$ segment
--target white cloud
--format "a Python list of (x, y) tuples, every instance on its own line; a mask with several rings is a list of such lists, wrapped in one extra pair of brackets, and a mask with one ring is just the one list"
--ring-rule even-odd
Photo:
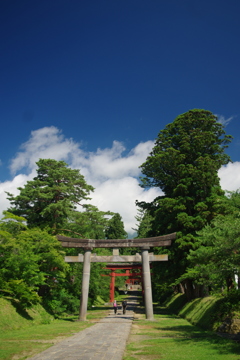
[(10, 170), (13, 175), (17, 172), (25, 167), (30, 172), (36, 168), (36, 162), (41, 158), (51, 158), (57, 160), (63, 160), (67, 162), (71, 157), (72, 154), (78, 153), (79, 149), (79, 144), (74, 142), (72, 139), (65, 139), (61, 132), (58, 128), (53, 126), (49, 127), (45, 127), (38, 130), (32, 131), (29, 140), (20, 146), (21, 151), (17, 153), (16, 157), (11, 161)]
[(29, 180), (33, 178), (32, 174), (29, 176), (22, 174), (21, 175), (15, 176), (12, 181), (8, 181), (0, 183), (0, 217), (1, 215), (3, 210), (7, 210), (7, 209), (10, 205), (8, 199), (7, 201), (7, 196), (5, 192), (8, 192), (12, 194), (16, 195), (20, 192), (16, 189), (19, 187), (21, 187)]
[(140, 187), (137, 179), (132, 177), (123, 177), (125, 178), (114, 179), (110, 179), (101, 183), (96, 189), (94, 193), (93, 198), (91, 202), (97, 206), (100, 209), (104, 211), (110, 210), (114, 212), (118, 212), (122, 217), (124, 222), (125, 228), (128, 233), (132, 232), (132, 228), (136, 227), (136, 222), (135, 217), (137, 213), (135, 202), (136, 200), (141, 201), (145, 201), (149, 202), (158, 196), (163, 194), (159, 189), (155, 188), (145, 191)]
[(239, 189), (240, 187), (240, 162), (233, 162), (221, 167), (218, 173), (218, 175), (220, 179), (220, 183), (221, 187), (223, 190), (234, 191)]
[[(11, 181), (0, 183), (0, 213), (9, 207), (9, 203), (6, 197), (5, 190), (16, 195), (18, 192), (17, 188), (23, 186), (27, 181), (32, 179), (36, 173), (36, 162), (41, 158), (52, 158), (58, 160), (63, 160), (67, 162), (71, 168), (78, 168), (85, 177), (87, 182), (95, 187), (95, 191), (91, 196), (92, 198), (91, 203), (97, 206), (100, 210), (117, 212), (122, 216), (126, 230), (130, 235), (136, 223), (135, 217), (137, 213), (137, 209), (135, 205), (135, 200), (151, 202), (155, 197), (162, 195), (161, 190), (156, 188), (145, 190), (139, 186), (138, 177), (140, 174), (139, 166), (145, 161), (155, 142), (149, 141), (139, 144), (133, 149), (127, 153), (123, 143), (114, 140), (111, 148), (97, 149), (96, 152), (87, 152), (82, 150), (80, 144), (70, 139), (66, 139), (58, 128), (51, 126), (32, 131), (28, 141), (23, 144), (16, 156), (11, 162), (10, 171), (15, 175)], [(219, 172), (221, 187), (225, 190), (237, 190), (240, 186), (240, 162), (235, 162), (222, 167)]]
[(92, 198), (91, 203), (97, 206), (100, 210), (117, 212), (123, 217), (126, 232), (131, 233), (136, 222), (135, 218), (137, 211), (135, 204), (136, 200), (143, 201), (141, 200), (150, 201), (162, 193), (157, 189), (144, 190), (140, 187), (137, 178), (140, 174), (139, 166), (145, 161), (154, 144), (153, 140), (139, 144), (127, 154), (123, 143), (114, 140), (111, 148), (97, 149), (96, 152), (87, 152), (82, 150), (80, 144), (70, 139), (66, 139), (58, 128), (53, 127), (45, 127), (38, 130), (32, 131), (28, 141), (21, 145), (20, 150), (11, 162), (10, 170), (13, 175), (17, 174), (12, 181), (5, 182), (0, 184), (0, 213), (9, 207), (9, 203), (6, 197), (5, 191), (15, 194), (18, 194), (17, 187), (23, 186), (27, 181), (32, 179), (36, 173), (36, 162), (41, 158), (49, 158), (66, 161), (70, 167), (79, 169), (84, 176), (87, 182), (95, 187), (95, 191), (91, 195)]
[(114, 140), (112, 148), (99, 149), (94, 153), (92, 152), (88, 154), (81, 153), (74, 157), (72, 164), (75, 168), (80, 168), (84, 176), (95, 186), (96, 186), (109, 179), (117, 179), (129, 176), (136, 177), (140, 175), (140, 171), (139, 167), (146, 159), (153, 146), (153, 141), (149, 141), (139, 144), (126, 155), (123, 155), (126, 149), (122, 143)]
[(223, 126), (227, 126), (234, 117), (235, 116), (232, 116), (226, 119), (225, 118), (223, 115), (219, 115), (218, 114), (214, 115), (217, 116), (218, 120), (218, 122), (222, 124)]

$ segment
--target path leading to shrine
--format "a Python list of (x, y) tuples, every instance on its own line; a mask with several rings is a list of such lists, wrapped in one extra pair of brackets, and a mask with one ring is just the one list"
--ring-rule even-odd
[(128, 305), (126, 313), (123, 316), (122, 309), (118, 309), (116, 316), (113, 310), (110, 310), (109, 315), (101, 320), (96, 324), (80, 332), (73, 336), (68, 338), (49, 348), (43, 352), (28, 359), (29, 360), (79, 360), (122, 360), (122, 359), (131, 328), (134, 317), (134, 309), (137, 304), (137, 297), (133, 291), (128, 300)]
[(205, 360), (209, 358), (212, 360), (240, 360), (240, 350), (239, 343), (228, 339), (225, 339), (212, 332), (203, 330), (190, 324), (184, 319), (172, 314), (168, 313), (167, 309), (155, 305), (155, 321), (145, 321), (144, 314), (138, 306), (138, 298), (139, 292), (129, 291), (128, 306), (127, 312), (124, 316), (120, 308), (115, 316), (112, 308), (107, 316), (94, 325), (58, 343), (39, 354), (27, 359), (30, 360), (121, 360), (125, 358), (150, 360), (163, 358), (167, 360)]

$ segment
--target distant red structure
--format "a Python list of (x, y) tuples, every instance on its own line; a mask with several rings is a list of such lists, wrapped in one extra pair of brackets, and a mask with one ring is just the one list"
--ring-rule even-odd
[[(124, 276), (129, 278), (125, 281), (129, 286), (130, 287), (135, 284), (135, 281), (138, 281), (139, 284), (142, 284), (142, 291), (143, 293), (143, 288), (142, 269), (142, 265), (140, 264), (125, 264), (127, 265), (119, 264), (108, 264), (104, 269), (110, 270), (111, 271), (109, 275), (102, 274), (102, 276), (109, 276), (111, 277), (110, 286), (109, 301), (112, 302), (114, 301), (115, 280), (116, 275), (117, 276)], [(127, 272), (123, 273), (116, 272), (118, 270), (127, 270), (125, 271)], [(139, 272), (135, 271), (137, 270), (142, 270)]]

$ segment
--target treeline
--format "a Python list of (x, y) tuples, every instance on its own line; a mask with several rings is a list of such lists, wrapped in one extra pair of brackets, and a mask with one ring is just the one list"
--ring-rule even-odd
[[(82, 249), (64, 249), (56, 238), (57, 234), (80, 238), (88, 238), (97, 239), (126, 238), (127, 236), (121, 217), (118, 213), (100, 211), (96, 206), (80, 203), (89, 199), (90, 193), (94, 190), (92, 186), (88, 185), (79, 170), (70, 169), (65, 162), (48, 159), (40, 159), (37, 163), (37, 176), (32, 180), (27, 182), (24, 187), (20, 188), (17, 196), (7, 193), (11, 206), (4, 214), (0, 222), (0, 295), (15, 301), (19, 301), (23, 307), (29, 307), (40, 301), (48, 310), (57, 315), (63, 312), (73, 313), (79, 310), (82, 275), (82, 263), (64, 263), (64, 255), (78, 255)], [(100, 276), (104, 271), (101, 264), (93, 263), (91, 267), (91, 277), (89, 293), (89, 307), (100, 297), (107, 302), (109, 295), (109, 278)], [(101, 249), (101, 254), (108, 254), (110, 250)], [(81, 206), (81, 211), (76, 210)]]

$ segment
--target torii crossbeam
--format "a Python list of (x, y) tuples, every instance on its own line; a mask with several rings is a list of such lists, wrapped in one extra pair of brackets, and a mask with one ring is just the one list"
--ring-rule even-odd
[(149, 261), (158, 261), (161, 259), (154, 258), (158, 255), (154, 255), (150, 258), (148, 251), (151, 247), (171, 246), (171, 241), (176, 239), (176, 233), (171, 234), (149, 238), (135, 239), (84, 239), (74, 238), (57, 235), (58, 240), (60, 241), (63, 247), (74, 248), (82, 248), (85, 250), (84, 257), (79, 256), (77, 257), (66, 257), (64, 261), (71, 262), (83, 262), (82, 289), (81, 293), (80, 314), (80, 320), (85, 321), (86, 319), (89, 287), (90, 273), (90, 265), (91, 261), (102, 262), (133, 262), (133, 256), (123, 256), (115, 258), (106, 256), (92, 256), (91, 251), (95, 248), (110, 248), (114, 249), (123, 248), (136, 247), (141, 248), (141, 256), (138, 254), (135, 255), (135, 261), (139, 261), (141, 258), (142, 266), (142, 270), (145, 290), (144, 293), (146, 319), (153, 320), (153, 316), (152, 293)]

